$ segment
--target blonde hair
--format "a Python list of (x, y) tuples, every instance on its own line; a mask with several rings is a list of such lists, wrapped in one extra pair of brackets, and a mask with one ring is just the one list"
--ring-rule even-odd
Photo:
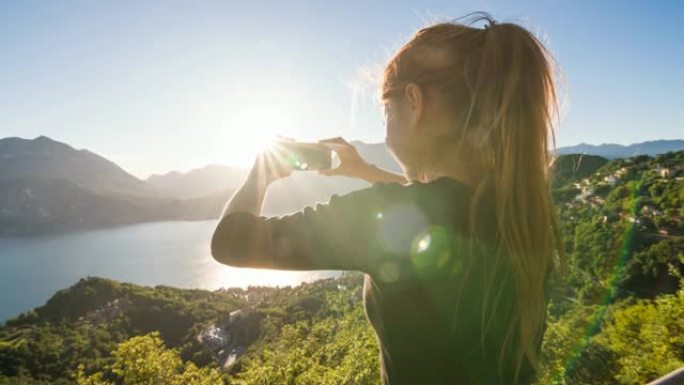
[[(385, 67), (381, 90), (383, 99), (387, 99), (410, 83), (435, 91), (446, 101), (454, 125), (440, 142), (455, 144), (450, 153), (456, 155), (461, 148), (474, 157), (467, 160), (483, 172), (474, 187), (470, 219), (471, 228), (477, 235), (478, 223), (484, 217), (486, 197), (490, 197), (495, 204), (497, 262), (508, 264), (516, 291), (513, 312), (501, 350), (500, 358), (509, 344), (517, 343), (515, 376), (516, 381), (524, 358), (538, 371), (539, 365), (538, 347), (543, 334), (546, 312), (545, 288), (549, 275), (554, 269), (554, 256), (556, 252), (560, 262), (564, 258), (563, 247), (555, 210), (552, 204), (549, 179), (553, 158), (548, 147), (550, 141), (555, 149), (555, 139), (552, 122), (554, 115), (558, 116), (558, 103), (554, 81), (554, 60), (542, 43), (526, 29), (513, 23), (498, 23), (486, 12), (476, 12), (470, 23), (485, 19), (490, 23), (485, 29), (475, 28), (453, 22), (439, 23), (419, 30), (394, 56)], [(503, 285), (491, 274), (484, 290), (489, 291), (499, 283), (498, 299)], [(485, 308), (490, 307), (490, 315), (497, 304), (483, 304), (482, 330), (486, 333)]]

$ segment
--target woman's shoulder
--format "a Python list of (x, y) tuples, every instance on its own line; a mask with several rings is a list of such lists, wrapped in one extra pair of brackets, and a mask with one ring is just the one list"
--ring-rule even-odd
[(452, 212), (458, 208), (454, 206), (463, 206), (469, 200), (470, 194), (469, 187), (463, 183), (455, 179), (447, 177), (441, 177), (429, 182), (411, 181), (405, 184), (393, 183), (384, 183), (378, 182), (371, 185), (367, 190), (367, 195), (371, 197), (373, 201), (378, 202), (383, 205), (392, 204), (408, 204), (420, 206), (423, 210), (442, 212)]
[(454, 213), (465, 207), (467, 201), (468, 189), (466, 185), (452, 178), (442, 177), (427, 183), (415, 181), (404, 184), (396, 183), (376, 182), (367, 187), (342, 194), (333, 194), (327, 203), (328, 206), (345, 215), (352, 215), (352, 212), (365, 211), (372, 211), (376, 213), (379, 220), (391, 212), (404, 213), (412, 213), (426, 218), (428, 222), (432, 219), (445, 221), (453, 217)]
[(443, 176), (428, 182), (414, 181), (410, 181), (404, 184), (397, 183), (375, 182), (367, 190), (376, 192), (379, 194), (403, 194), (420, 193), (425, 194), (456, 193), (462, 193), (467, 194), (469, 187), (459, 180), (447, 176)]

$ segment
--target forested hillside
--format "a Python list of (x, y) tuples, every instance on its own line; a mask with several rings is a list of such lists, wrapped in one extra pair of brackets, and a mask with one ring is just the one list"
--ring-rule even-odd
[[(246, 290), (230, 288), (213, 292), (160, 287), (151, 288), (91, 277), (55, 294), (44, 306), (14, 318), (0, 329), (0, 384), (379, 384), (378, 351), (375, 338), (366, 319), (361, 300), (362, 274), (352, 272), (339, 278), (318, 281), (293, 288), (252, 287)], [(556, 278), (549, 311), (549, 320), (543, 347), (543, 368), (537, 384), (642, 384), (684, 365), (684, 205), (684, 152), (608, 161), (592, 158), (578, 167), (577, 158), (557, 162), (554, 196), (562, 222), (567, 256), (566, 269)]]

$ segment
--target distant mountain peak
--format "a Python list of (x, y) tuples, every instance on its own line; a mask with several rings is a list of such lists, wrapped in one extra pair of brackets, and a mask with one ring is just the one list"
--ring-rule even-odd
[(77, 150), (68, 144), (53, 139), (45, 135), (39, 135), (32, 139), (15, 137), (0, 139), (0, 165), (0, 181), (16, 177), (47, 177), (61, 179), (75, 183), (96, 193), (104, 193), (120, 196), (130, 196), (141, 197), (156, 196), (156, 192), (153, 186), (149, 186), (142, 181), (129, 174), (116, 164), (103, 157), (85, 149)]
[(8, 137), (0, 139), (0, 150), (6, 151), (9, 149), (16, 151), (20, 149), (25, 149), (38, 148), (51, 151), (53, 150), (62, 151), (75, 150), (69, 144), (55, 140), (44, 135), (40, 135), (32, 139), (17, 137)]
[(597, 155), (611, 159), (618, 158), (626, 158), (641, 155), (648, 155), (652, 156), (668, 152), (684, 150), (684, 140), (674, 139), (662, 139), (624, 145), (612, 143), (594, 144), (582, 143), (571, 146), (557, 148), (557, 154), (569, 154), (576, 153), (580, 154)]

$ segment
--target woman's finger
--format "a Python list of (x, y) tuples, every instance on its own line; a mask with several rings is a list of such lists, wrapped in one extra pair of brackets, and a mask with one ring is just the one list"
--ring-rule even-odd
[(339, 153), (348, 150), (352, 149), (353, 147), (352, 145), (348, 143), (330, 142), (326, 142), (324, 143), (320, 143), (322, 144), (328, 148)]
[(345, 139), (341, 137), (331, 137), (333, 138), (328, 138), (319, 140), (319, 142), (332, 142), (343, 143), (347, 143)]
[(319, 139), (319, 143), (323, 144), (327, 144), (341, 146), (350, 146), (350, 145), (346, 140), (341, 137), (334, 137), (336, 138), (331, 138), (320, 140)]

